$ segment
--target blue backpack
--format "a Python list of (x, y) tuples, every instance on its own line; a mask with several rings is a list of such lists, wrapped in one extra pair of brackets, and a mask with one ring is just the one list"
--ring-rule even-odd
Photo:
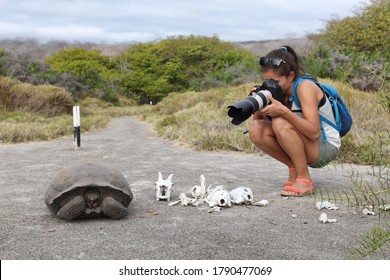
[[(336, 129), (339, 133), (341, 137), (345, 136), (351, 128), (352, 124), (352, 118), (347, 107), (344, 103), (341, 97), (335, 88), (329, 85), (323, 84), (317, 81), (313, 76), (309, 75), (298, 77), (293, 86), (292, 93), (294, 101), (299, 108), (301, 108), (300, 102), (298, 98), (297, 91), (298, 85), (305, 80), (309, 80), (317, 84), (325, 94), (330, 102), (331, 103), (336, 123), (334, 123), (324, 117), (320, 115), (320, 120), (326, 123)], [(322, 123), (321, 124), (321, 130), (323, 130)]]

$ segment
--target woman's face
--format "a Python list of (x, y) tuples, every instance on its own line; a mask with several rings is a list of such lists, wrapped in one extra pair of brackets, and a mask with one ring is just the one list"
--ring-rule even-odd
[(282, 89), (284, 94), (288, 96), (290, 96), (292, 93), (292, 89), (294, 74), (294, 72), (290, 72), (290, 74), (288, 77), (279, 75), (275, 72), (271, 70), (267, 70), (269, 71), (263, 72), (263, 79), (273, 79), (277, 81)]

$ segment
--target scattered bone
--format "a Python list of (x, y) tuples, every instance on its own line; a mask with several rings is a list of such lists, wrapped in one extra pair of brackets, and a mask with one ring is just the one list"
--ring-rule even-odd
[[(213, 188), (210, 184), (206, 191), (205, 176), (200, 174), (200, 185), (194, 185), (191, 189), (191, 193), (192, 197), (188, 197), (185, 193), (179, 193), (179, 200), (173, 201), (168, 204), (168, 206), (173, 206), (180, 203), (183, 206), (187, 206), (191, 205), (196, 207), (201, 205), (206, 201), (210, 208), (209, 213), (221, 211), (221, 207), (230, 207), (232, 203), (239, 205), (250, 205), (264, 207), (269, 205), (269, 201), (264, 199), (257, 202), (253, 203), (253, 193), (251, 189), (247, 187), (241, 186), (234, 189), (229, 192), (221, 185), (219, 185)], [(165, 180), (164, 180), (160, 171), (158, 179), (156, 183), (156, 196), (157, 200), (165, 200), (170, 201), (170, 194), (173, 190), (172, 189), (173, 184), (172, 179), (173, 173)]]
[(196, 200), (195, 198), (191, 198), (187, 197), (185, 193), (180, 193), (179, 198), (181, 202), (181, 205), (184, 206), (193, 205), (193, 204)]
[(170, 174), (167, 179), (164, 180), (160, 171), (158, 174), (158, 180), (159, 181), (155, 182), (156, 196), (157, 201), (159, 200), (163, 200), (170, 201), (170, 197), (172, 192), (173, 192), (173, 185), (172, 178), (174, 174)]
[(319, 221), (325, 224), (326, 223), (334, 223), (338, 221), (335, 219), (330, 219), (328, 218), (326, 213), (322, 213), (319, 218)]
[(210, 185), (207, 190), (208, 195), (207, 196), (206, 201), (209, 205), (209, 207), (219, 206), (222, 207), (230, 207), (231, 205), (231, 201), (229, 193), (222, 185), (219, 185), (214, 188), (210, 187), (212, 186)]
[(297, 215), (295, 214), (290, 215), (294, 218), (297, 218)]
[(320, 201), (316, 203), (316, 206), (317, 210), (321, 210), (325, 208), (325, 209), (332, 210), (336, 210), (340, 208), (338, 207), (336, 207), (335, 204), (332, 203), (328, 201)]
[(373, 206), (367, 206), (362, 210), (364, 211), (362, 211), (364, 215), (375, 215), (375, 213), (373, 211)]
[(197, 207), (201, 205), (205, 202), (205, 201), (204, 197), (203, 199), (199, 199), (199, 198), (195, 200), (192, 204), (193, 206)]
[(253, 193), (251, 189), (247, 187), (245, 187), (241, 186), (243, 187), (238, 187), (234, 189), (229, 192), (230, 198), (232, 203), (239, 205), (242, 204), (252, 204), (253, 200)]
[(390, 211), (390, 204), (386, 204), (379, 206), (379, 209), (382, 211)]
[(269, 201), (264, 199), (262, 200), (261, 200), (258, 202), (252, 203), (253, 206), (257, 206), (264, 207), (269, 205)]
[(208, 213), (219, 213), (221, 211), (221, 207), (217, 206), (214, 206), (208, 209)]
[(204, 175), (200, 175), (200, 186), (198, 185), (193, 186), (192, 190), (191, 188), (191, 193), (194, 198), (201, 199), (205, 199), (207, 194), (206, 192), (205, 183), (205, 179)]
[(178, 200), (171, 202), (167, 205), (169, 206), (173, 206), (178, 204), (182, 201), (181, 200)]

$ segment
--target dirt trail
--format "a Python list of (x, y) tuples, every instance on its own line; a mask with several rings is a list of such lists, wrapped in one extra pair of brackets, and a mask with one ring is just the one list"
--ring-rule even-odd
[[(0, 259), (304, 259), (344, 259), (347, 250), (366, 229), (378, 222), (378, 217), (364, 216), (359, 210), (347, 208), (346, 203), (337, 210), (325, 210), (329, 217), (338, 219), (336, 224), (322, 224), (317, 220), (322, 212), (314, 208), (315, 200), (311, 198), (291, 198), (287, 200), (279, 195), (286, 173), (285, 167), (269, 157), (221, 152), (197, 152), (175, 146), (169, 141), (157, 137), (152, 133), (150, 125), (131, 117), (113, 119), (109, 127), (96, 133), (82, 134), (80, 150), (74, 150), (72, 138), (68, 137), (55, 141), (10, 145), (0, 145), (0, 221)], [(96, 158), (119, 169), (131, 184), (135, 200), (129, 205), (130, 216), (120, 220), (102, 219), (71, 221), (63, 221), (52, 216), (42, 200), (51, 179), (64, 167), (81, 159)], [(209, 214), (207, 204), (199, 207), (169, 206), (164, 202), (155, 200), (154, 184), (160, 170), (165, 178), (172, 172), (176, 190), (172, 196), (174, 201), (181, 192), (189, 192), (192, 186), (200, 183), (199, 176), (203, 173), (207, 184), (222, 184), (229, 190), (242, 185), (252, 188), (256, 201), (267, 199), (270, 203), (268, 207), (234, 206), (218, 213)], [(352, 183), (349, 177), (352, 171), (365, 173), (367, 168), (354, 166), (331, 166), (320, 170), (312, 170), (314, 185), (323, 189), (348, 190)]]

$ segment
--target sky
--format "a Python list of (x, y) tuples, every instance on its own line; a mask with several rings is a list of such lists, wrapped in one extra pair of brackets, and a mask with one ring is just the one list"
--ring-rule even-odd
[(169, 36), (187, 35), (208, 36), (218, 36), (221, 40), (234, 42), (267, 40), (303, 37), (309, 33), (317, 33), (326, 25), (325, 21), (336, 17), (341, 18), (354, 15), (354, 11), (363, 4), (367, 4), (370, 0), (60, 0), (0, 0), (0, 39), (36, 39), (43, 43), (53, 40), (116, 44), (114, 43), (146, 42), (164, 39)]

